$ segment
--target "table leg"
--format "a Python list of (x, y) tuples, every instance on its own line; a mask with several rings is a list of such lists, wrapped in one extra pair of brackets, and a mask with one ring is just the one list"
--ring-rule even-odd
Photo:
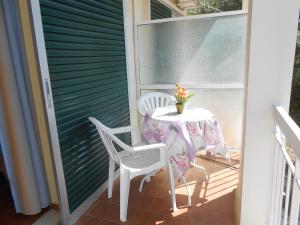
[(171, 162), (167, 159), (167, 163), (169, 176), (170, 187), (171, 197), (171, 202), (173, 210), (173, 211), (177, 211), (176, 198), (175, 190), (174, 175), (172, 166)]

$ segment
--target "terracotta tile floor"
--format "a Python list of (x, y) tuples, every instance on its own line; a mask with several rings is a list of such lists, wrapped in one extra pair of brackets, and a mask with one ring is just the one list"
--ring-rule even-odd
[[(119, 180), (115, 181), (113, 195), (113, 199), (107, 199), (107, 192), (103, 193), (100, 197), (79, 220), (75, 225), (115, 225), (119, 224), (138, 225), (152, 225), (156, 224), (169, 225), (234, 225), (234, 191), (237, 185), (238, 181), (239, 154), (235, 153), (231, 155), (231, 162), (219, 159), (215, 162), (209, 159), (197, 158), (198, 163), (204, 166), (207, 170), (210, 176), (208, 183), (204, 181), (204, 177), (202, 173), (195, 168), (190, 169), (186, 175), (192, 195), (192, 207), (187, 207), (187, 195), (184, 185), (180, 182), (176, 182), (176, 194), (178, 209), (175, 213), (170, 210), (170, 204), (168, 180), (165, 170), (160, 171), (155, 177), (153, 177), (150, 183), (145, 183), (142, 193), (138, 192), (141, 176), (131, 181), (130, 194), (128, 208), (128, 219), (126, 223), (119, 222)], [(226, 166), (222, 163), (230, 164), (231, 166)]]

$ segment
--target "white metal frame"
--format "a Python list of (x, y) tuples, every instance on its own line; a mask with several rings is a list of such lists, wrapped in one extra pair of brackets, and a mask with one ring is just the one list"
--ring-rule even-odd
[(46, 108), (48, 119), (52, 144), (54, 163), (55, 163), (55, 167), (57, 186), (59, 201), (60, 212), (62, 223), (65, 225), (69, 225), (71, 220), (71, 216), (70, 214), (66, 188), (64, 173), (59, 142), (56, 121), (54, 108), (53, 103), (52, 92), (50, 80), (49, 71), (44, 38), (39, 0), (30, 0), (31, 11), (33, 19), (32, 19), (34, 27), (35, 36), (36, 42), (36, 47), (38, 55), (40, 66), (41, 77), (46, 104)]
[[(107, 188), (108, 182), (106, 182), (100, 187), (71, 214), (69, 210), (69, 205), (68, 201), (65, 181), (60, 148), (57, 130), (56, 120), (53, 102), (52, 92), (49, 73), (45, 44), (39, 0), (30, 0), (30, 5), (36, 43), (36, 47), (38, 55), (40, 71), (44, 94), (49, 126), (52, 145), (55, 168), (60, 210), (62, 224), (67, 225), (75, 223), (80, 217), (105, 190)], [(132, 0), (123, 0), (124, 31), (125, 35), (127, 76), (130, 116), (131, 125), (137, 125), (138, 123), (137, 116), (135, 71), (134, 39), (133, 32), (134, 28), (133, 21), (133, 5)], [(135, 143), (138, 139), (138, 133), (134, 133), (132, 136), (132, 142)], [(118, 173), (115, 173), (116, 177), (118, 177)]]
[[(132, 0), (123, 0), (123, 9), (124, 25), (125, 41), (126, 59), (127, 73), (128, 91), (129, 103), (130, 117), (130, 121), (133, 126), (138, 127), (139, 122), (138, 119), (138, 111), (136, 101), (137, 97), (136, 80), (136, 76), (135, 53), (135, 48), (134, 25), (134, 17), (133, 4)], [(132, 132), (132, 143), (137, 143), (139, 139), (139, 132)]]
[(238, 10), (236, 11), (232, 11), (216, 13), (204, 14), (191, 16), (173, 17), (169, 18), (161, 19), (146, 21), (141, 21), (143, 22), (138, 21), (137, 25), (140, 26), (140, 25), (144, 25), (160, 23), (169, 22), (173, 22), (185, 20), (191, 20), (200, 19), (211, 18), (229, 16), (240, 15), (247, 14), (247, 10)]
[[(245, 85), (236, 83), (228, 84), (196, 84), (198, 83), (192, 84), (188, 84), (182, 83), (183, 86), (190, 89), (243, 89)], [(138, 87), (142, 90), (174, 90), (174, 84), (150, 84), (146, 85), (141, 85)]]
[[(141, 84), (140, 79), (139, 59), (138, 38), (138, 31), (137, 33), (138, 26), (145, 25), (161, 23), (173, 22), (186, 20), (205, 19), (230, 16), (241, 15), (246, 15), (248, 10), (239, 10), (237, 11), (231, 11), (227, 12), (215, 13), (201, 15), (189, 16), (175, 17), (155, 20), (143, 21), (136, 21), (135, 38), (137, 40), (135, 45), (136, 63), (136, 77), (137, 87), (136, 85), (137, 97), (141, 97), (142, 91), (153, 90), (174, 90), (174, 84)], [(233, 89), (244, 89), (244, 84), (235, 83), (227, 84), (211, 84), (189, 83), (182, 83), (183, 86), (190, 89), (214, 89), (218, 90)]]

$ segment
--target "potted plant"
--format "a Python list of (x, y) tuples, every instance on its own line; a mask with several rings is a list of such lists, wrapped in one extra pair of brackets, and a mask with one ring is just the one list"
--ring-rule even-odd
[(186, 88), (182, 87), (179, 83), (176, 83), (176, 92), (175, 96), (176, 100), (176, 107), (178, 115), (183, 113), (185, 104), (192, 95), (193, 97), (193, 94), (189, 94)]

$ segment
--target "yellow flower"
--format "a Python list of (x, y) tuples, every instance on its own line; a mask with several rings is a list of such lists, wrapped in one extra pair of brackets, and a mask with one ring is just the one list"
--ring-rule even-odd
[(191, 96), (193, 95), (190, 95), (186, 88), (182, 87), (179, 83), (176, 83), (176, 89), (175, 96), (177, 100), (178, 103), (183, 103)]

